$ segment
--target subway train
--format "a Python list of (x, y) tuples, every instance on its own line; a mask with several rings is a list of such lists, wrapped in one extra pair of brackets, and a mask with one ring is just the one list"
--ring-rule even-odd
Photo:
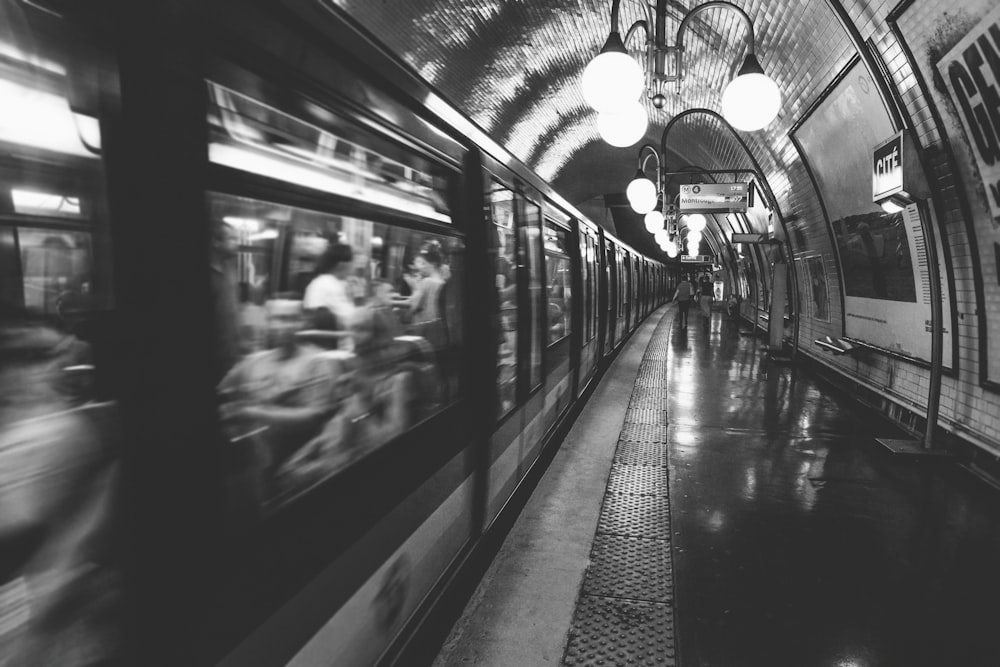
[(642, 320), (664, 303), (674, 279), (667, 267), (642, 255), (586, 217), (456, 110), (368, 34), (328, 5), (307, 2), (105, 3), (0, 0), (0, 296), (4, 312), (0, 327), (0, 665), (412, 665), (504, 533), (603, 370)]

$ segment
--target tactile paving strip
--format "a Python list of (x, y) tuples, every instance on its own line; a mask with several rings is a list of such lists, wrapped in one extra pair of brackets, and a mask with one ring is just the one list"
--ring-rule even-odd
[(661, 385), (653, 387), (643, 387), (637, 386), (632, 389), (632, 401), (646, 401), (644, 400), (658, 401), (658, 405), (665, 405), (667, 397), (667, 386), (665, 382)]
[(598, 532), (670, 540), (669, 511), (669, 499), (665, 496), (650, 496), (646, 495), (609, 493), (605, 497), (598, 523)]
[(643, 495), (667, 496), (668, 474), (667, 468), (663, 467), (615, 464), (612, 468), (608, 486), (607, 493), (619, 493)]
[(647, 466), (667, 466), (667, 445), (663, 443), (647, 443), (620, 441), (614, 459), (615, 464), (634, 466), (638, 465)]
[(672, 561), (669, 541), (598, 533), (595, 539), (591, 556), (591, 566), (587, 572), (583, 588), (584, 594), (666, 603), (673, 602)]
[(666, 604), (589, 596), (582, 596), (575, 611), (563, 665), (634, 665), (668, 667), (676, 665), (672, 608)]
[(667, 412), (664, 407), (656, 408), (634, 407), (630, 405), (626, 413), (625, 422), (641, 424), (658, 424), (667, 425)]
[(563, 659), (563, 665), (650, 665), (674, 667), (677, 659), (673, 609), (673, 581), (666, 436), (667, 432), (668, 380), (664, 361), (668, 352), (668, 333), (673, 317), (661, 317), (640, 366), (619, 439), (591, 553), (591, 559), (577, 603)]
[(619, 439), (623, 441), (657, 443), (662, 442), (666, 442), (667, 434), (667, 428), (665, 423), (637, 423), (625, 421)]

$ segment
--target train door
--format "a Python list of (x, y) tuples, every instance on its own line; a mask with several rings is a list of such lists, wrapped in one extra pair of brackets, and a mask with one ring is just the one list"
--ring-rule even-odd
[(633, 325), (635, 305), (633, 294), (634, 290), (634, 263), (633, 258), (629, 252), (623, 252), (623, 272), (625, 276), (624, 293), (625, 296), (623, 318), (624, 332), (630, 331)]
[(543, 414), (540, 429), (540, 433), (548, 433), (568, 407), (572, 391), (571, 359), (574, 303), (573, 276), (570, 253), (574, 251), (570, 227), (572, 219), (550, 203), (546, 202), (543, 231), (545, 298), (544, 341), (545, 381)]
[(542, 236), (542, 208), (538, 199), (538, 194), (522, 185), (517, 192), (517, 215), (515, 219), (518, 235), (520, 308), (519, 312), (521, 356), (520, 383), (520, 401), (523, 405), (523, 426), (519, 467), (519, 476), (525, 472), (538, 455), (544, 430), (543, 417), (545, 398), (544, 383), (545, 379), (544, 370), (545, 342), (547, 338), (543, 241)]
[(593, 230), (581, 221), (579, 227), (581, 266), (580, 274), (582, 285), (581, 297), (578, 302), (582, 311), (582, 323), (579, 337), (581, 344), (577, 389), (578, 395), (583, 393), (596, 368), (600, 353), (598, 342), (599, 313), (598, 309), (599, 279), (599, 257), (597, 251), (597, 238)]
[(628, 273), (625, 261), (626, 254), (623, 248), (615, 247), (615, 260), (617, 284), (616, 285), (616, 310), (614, 345), (617, 347), (624, 338), (627, 331), (627, 309), (628, 301), (627, 297)]
[(620, 275), (618, 265), (618, 259), (616, 247), (605, 236), (605, 286), (604, 293), (606, 297), (605, 304), (605, 316), (606, 332), (604, 348), (604, 353), (608, 354), (614, 349), (617, 339), (616, 333), (617, 331), (618, 313), (620, 298), (619, 289)]
[(581, 358), (584, 344), (585, 333), (587, 268), (586, 263), (586, 239), (583, 224), (579, 219), (573, 218), (571, 222), (570, 241), (570, 263), (572, 278), (572, 293), (574, 297), (571, 318), (572, 333), (570, 342), (571, 392), (573, 397), (579, 396), (583, 375)]
[(643, 318), (648, 314), (647, 307), (647, 297), (649, 292), (647, 282), (648, 277), (647, 266), (644, 258), (640, 258), (639, 271), (640, 280), (639, 281), (639, 289), (640, 317)]

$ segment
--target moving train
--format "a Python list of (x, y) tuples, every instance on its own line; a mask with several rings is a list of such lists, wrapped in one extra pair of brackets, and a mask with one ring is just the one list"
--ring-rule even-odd
[(423, 643), (446, 627), (448, 610), (502, 537), (600, 374), (641, 321), (664, 302), (673, 280), (666, 267), (641, 255), (583, 215), (442, 99), (420, 78), (328, 1), (72, 3), (53, 0), (0, 0), (0, 365), (0, 665), (339, 665), (414, 664), (426, 658)]

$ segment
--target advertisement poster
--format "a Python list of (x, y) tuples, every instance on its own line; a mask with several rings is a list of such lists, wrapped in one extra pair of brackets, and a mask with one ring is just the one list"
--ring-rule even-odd
[[(1000, 123), (997, 119), (996, 91), (1000, 89), (1000, 73), (996, 58), (1000, 51), (1000, 8), (994, 0), (970, 0), (959, 7), (930, 0), (918, 0), (906, 8), (897, 21), (898, 32), (911, 51), (917, 67), (924, 73), (927, 92), (937, 110), (948, 138), (963, 190), (959, 194), (967, 203), (981, 279), (976, 291), (981, 290), (983, 301), (959, 305), (959, 311), (978, 313), (980, 377), (982, 384), (994, 390), (1000, 390), (1000, 328), (996, 319), (1000, 309), (1000, 168)], [(970, 282), (963, 288), (972, 298), (974, 291)]]
[[(923, 243), (920, 225), (908, 225), (905, 213), (887, 213), (872, 201), (872, 157), (874, 147), (896, 132), (870, 75), (860, 60), (855, 60), (840, 80), (795, 131), (793, 137), (812, 173), (823, 201), (836, 242), (844, 282), (845, 330), (846, 335), (903, 355), (927, 361), (930, 357), (931, 337), (929, 332), (930, 304), (920, 297), (917, 246)], [(944, 365), (951, 366), (951, 341), (945, 344)], [(900, 322), (912, 322), (916, 326), (902, 326)], [(828, 297), (824, 308), (829, 316)]]

